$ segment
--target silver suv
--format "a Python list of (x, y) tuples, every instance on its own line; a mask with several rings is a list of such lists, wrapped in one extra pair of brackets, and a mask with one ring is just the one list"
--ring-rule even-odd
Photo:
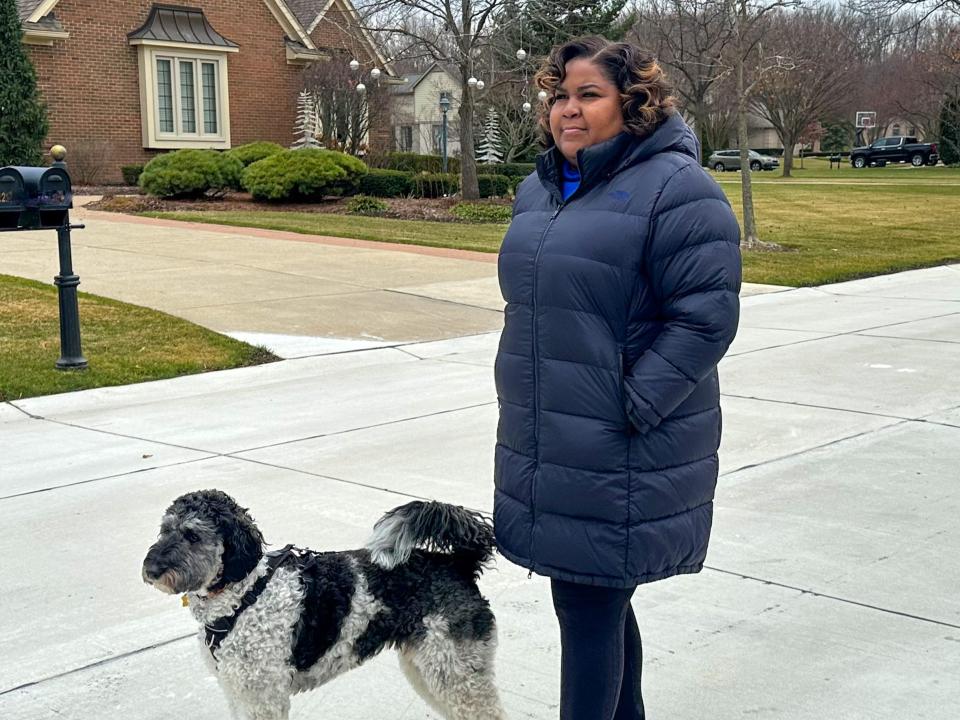
[[(740, 150), (722, 150), (713, 152), (707, 162), (708, 167), (718, 172), (740, 169)], [(751, 171), (770, 170), (777, 168), (780, 164), (777, 158), (760, 154), (755, 151), (749, 150), (749, 163)]]

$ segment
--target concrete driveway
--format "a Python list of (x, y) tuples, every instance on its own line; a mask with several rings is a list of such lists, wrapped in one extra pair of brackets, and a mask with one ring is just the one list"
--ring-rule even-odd
[[(0, 718), (135, 719), (228, 716), (218, 688), (205, 672), (187, 609), (140, 583), (139, 565), (167, 504), (182, 491), (221, 487), (250, 507), (273, 546), (294, 542), (324, 549), (357, 547), (382, 512), (413, 497), (435, 498), (489, 511), (496, 414), (492, 369), (500, 319), (492, 302), (465, 299), (496, 275), (490, 262), (393, 252), (399, 266), (410, 265), (410, 302), (437, 309), (426, 323), (440, 339), (388, 334), (375, 324), (401, 294), (357, 280), (378, 272), (354, 249), (354, 265), (344, 255), (328, 267), (254, 268), (283, 282), (307, 277), (350, 286), (327, 295), (303, 294), (320, 308), (324, 297), (369, 294), (371, 325), (356, 322), (369, 341), (407, 344), (327, 354), (319, 344), (284, 363), (0, 404), (0, 553), (2, 557)], [(960, 270), (956, 265), (812, 289), (790, 290), (744, 298), (741, 333), (721, 368), (725, 430), (713, 542), (705, 571), (640, 588), (633, 599), (645, 642), (644, 692), (650, 718), (687, 718), (956, 720), (960, 695), (960, 525)], [(560, 656), (547, 583), (501, 560), (481, 581), (500, 622), (499, 682), (510, 718), (556, 718)], [(389, 651), (375, 661), (294, 702), (292, 718), (434, 718), (404, 682)], [(134, 300), (183, 260), (166, 244), (137, 282), (109, 276), (102, 266), (76, 266), (86, 289)], [(310, 338), (310, 329), (255, 315), (272, 290), (251, 282), (245, 309), (263, 322), (240, 330)], [(117, 257), (146, 238), (93, 242), (77, 256)], [(231, 251), (215, 231), (183, 237), (217, 255), (217, 268)], [(0, 272), (30, 270), (30, 251), (0, 249)], [(195, 296), (168, 299), (185, 313), (215, 312), (199, 286)]]

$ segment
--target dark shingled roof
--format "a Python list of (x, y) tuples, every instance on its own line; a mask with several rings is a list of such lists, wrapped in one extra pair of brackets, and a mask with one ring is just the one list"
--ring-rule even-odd
[(201, 10), (174, 6), (154, 5), (146, 21), (142, 27), (128, 34), (129, 40), (142, 39), (179, 42), (193, 44), (223, 47), (238, 47), (238, 45), (217, 33), (209, 23)]
[(285, 3), (305, 30), (308, 30), (310, 26), (319, 14), (325, 3), (321, 0), (285, 0)]
[(22, 22), (27, 20), (38, 6), (40, 5), (43, 0), (16, 0), (16, 3), (19, 17)]

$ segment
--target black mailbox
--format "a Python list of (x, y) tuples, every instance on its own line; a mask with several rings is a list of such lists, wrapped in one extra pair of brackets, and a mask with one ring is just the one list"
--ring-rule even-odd
[(0, 170), (0, 229), (19, 228), (20, 218), (25, 208), (26, 196), (22, 175), (17, 168), (5, 167)]
[(58, 167), (45, 168), (35, 167), (7, 167), (0, 170), (0, 227), (43, 228), (58, 228), (66, 223), (69, 210), (72, 206), (72, 188), (69, 176), (65, 169)]

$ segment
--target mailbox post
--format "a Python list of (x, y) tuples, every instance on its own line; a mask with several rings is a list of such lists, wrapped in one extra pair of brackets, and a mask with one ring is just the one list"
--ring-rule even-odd
[(69, 210), (72, 206), (72, 185), (64, 161), (66, 150), (57, 144), (50, 152), (55, 161), (51, 168), (23, 167), (0, 167), (0, 232), (56, 229), (58, 238), (60, 273), (53, 279), (58, 288), (61, 347), (61, 354), (55, 365), (59, 369), (82, 369), (88, 366), (81, 350), (77, 290), (80, 278), (73, 272), (70, 236), (71, 229), (82, 229), (84, 225), (70, 225)]

